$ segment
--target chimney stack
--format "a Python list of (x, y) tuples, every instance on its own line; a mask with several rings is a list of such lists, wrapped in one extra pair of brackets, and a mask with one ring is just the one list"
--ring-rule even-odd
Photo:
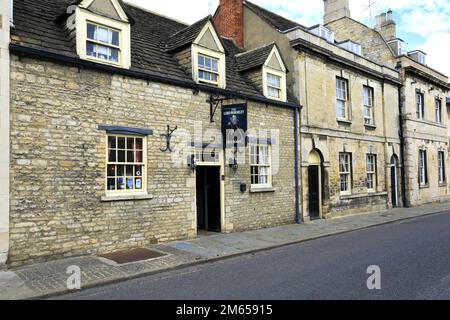
[(218, 10), (214, 18), (217, 29), (220, 35), (227, 38), (233, 39), (239, 47), (243, 48), (244, 44), (244, 0), (220, 0), (220, 5)]
[(324, 23), (325, 25), (333, 21), (340, 19), (344, 17), (351, 17), (350, 7), (349, 2), (349, 0), (324, 0)]
[(394, 11), (390, 10), (387, 13), (383, 13), (377, 16), (376, 17), (376, 23), (375, 30), (379, 32), (387, 42), (393, 40), (397, 38), (396, 31), (396, 24), (393, 17), (393, 12)]

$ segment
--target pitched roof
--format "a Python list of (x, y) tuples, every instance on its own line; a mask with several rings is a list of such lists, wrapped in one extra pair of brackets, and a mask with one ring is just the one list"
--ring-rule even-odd
[(203, 19), (177, 32), (170, 37), (167, 41), (165, 45), (167, 51), (171, 51), (180, 47), (182, 47), (191, 43), (195, 40), (205, 25), (208, 21), (212, 21), (212, 17), (209, 15)]
[[(183, 70), (174, 56), (167, 51), (166, 45), (168, 38), (172, 48), (181, 45), (192, 38), (210, 17), (205, 18), (190, 27), (184, 24), (130, 4), (124, 2), (124, 8), (134, 22), (131, 26), (131, 70), (151, 76), (160, 77), (169, 80), (181, 81), (194, 84), (192, 77)], [(11, 41), (13, 45), (17, 45), (75, 59), (80, 59), (63, 23), (58, 18), (74, 0), (22, 0), (14, 2), (14, 16), (15, 26), (11, 31)], [(227, 90), (253, 97), (265, 98), (263, 94), (251, 83), (245, 75), (239, 74), (234, 55), (242, 52), (233, 41), (221, 38), (226, 51)]]
[(263, 8), (249, 1), (245, 1), (244, 4), (246, 6), (256, 14), (279, 31), (283, 32), (296, 27), (299, 27), (303, 29), (307, 29), (306, 27), (301, 25), (298, 23), (283, 17), (270, 11)]
[(235, 57), (238, 70), (242, 72), (243, 71), (249, 70), (253, 68), (262, 66), (266, 61), (276, 43), (272, 43), (252, 50), (237, 54)]

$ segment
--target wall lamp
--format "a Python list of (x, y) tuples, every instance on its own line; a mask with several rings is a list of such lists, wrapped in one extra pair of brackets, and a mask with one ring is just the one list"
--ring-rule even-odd
[(188, 155), (187, 163), (189, 168), (191, 168), (193, 174), (196, 171), (197, 165), (195, 158), (195, 155), (193, 154), (189, 156)]

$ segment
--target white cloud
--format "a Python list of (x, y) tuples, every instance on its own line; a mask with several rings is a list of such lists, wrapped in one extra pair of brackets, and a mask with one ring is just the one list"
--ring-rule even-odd
[(427, 59), (427, 64), (431, 67), (436, 69), (440, 72), (448, 76), (450, 75), (450, 64), (447, 60), (450, 52), (450, 33), (436, 33), (429, 36), (424, 44), (418, 48), (424, 51), (428, 54)]

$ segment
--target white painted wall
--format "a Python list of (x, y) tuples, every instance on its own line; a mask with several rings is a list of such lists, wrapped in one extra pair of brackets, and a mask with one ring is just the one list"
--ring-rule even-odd
[(10, 74), (10, 58), (9, 54), (10, 30), (10, 4), (12, 1), (1, 0), (0, 3), (0, 17), (1, 21), (0, 28), (0, 265), (5, 264), (7, 259), (9, 247), (9, 154), (9, 120), (10, 88), (9, 84)]

